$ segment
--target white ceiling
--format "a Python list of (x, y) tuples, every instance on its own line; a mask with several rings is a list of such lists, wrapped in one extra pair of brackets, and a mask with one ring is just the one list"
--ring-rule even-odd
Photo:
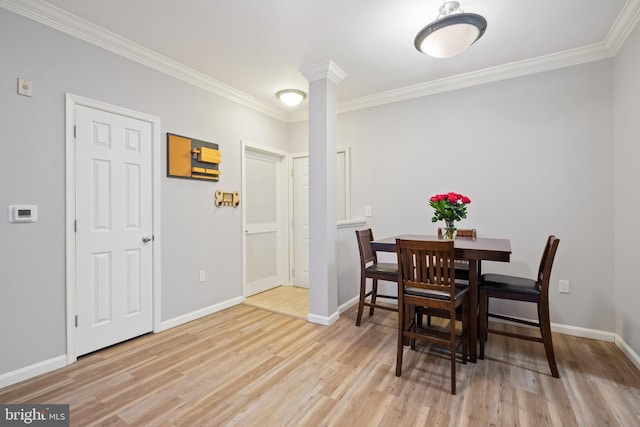
[(280, 105), (275, 97), (277, 90), (290, 87), (307, 90), (307, 81), (298, 73), (301, 67), (332, 59), (348, 76), (339, 84), (338, 94), (343, 110), (367, 104), (378, 104), (482, 82), (501, 79), (613, 56), (640, 17), (640, 0), (460, 0), (464, 11), (482, 14), (488, 21), (487, 32), (477, 43), (457, 57), (446, 59), (434, 59), (418, 52), (412, 44), (416, 33), (437, 16), (441, 0), (50, 0), (49, 4), (76, 16), (70, 16), (38, 0), (0, 0), (0, 6), (16, 9), (15, 3), (30, 4), (42, 14), (48, 14), (70, 26), (82, 27), (86, 33), (106, 30), (157, 53), (204, 75), (214, 83), (219, 82), (247, 102), (263, 106), (262, 110), (281, 111), (288, 117), (297, 113)]

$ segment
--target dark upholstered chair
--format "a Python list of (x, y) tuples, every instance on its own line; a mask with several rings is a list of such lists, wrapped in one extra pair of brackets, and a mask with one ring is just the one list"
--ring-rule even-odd
[[(360, 258), (361, 272), (360, 289), (358, 311), (356, 322), (356, 326), (360, 326), (363, 312), (364, 306), (370, 307), (368, 315), (372, 316), (375, 308), (398, 312), (397, 308), (392, 306), (377, 304), (377, 297), (393, 299), (397, 299), (398, 296), (378, 294), (378, 280), (388, 281), (397, 283), (398, 275), (397, 264), (393, 263), (379, 263), (376, 254), (371, 248), (371, 243), (374, 239), (371, 229), (365, 230), (356, 230)], [(372, 279), (372, 287), (370, 291), (366, 290), (366, 279)]]
[[(455, 373), (457, 348), (462, 344), (462, 362), (466, 364), (468, 351), (469, 289), (468, 285), (456, 285), (454, 263), (454, 243), (450, 241), (418, 241), (397, 239), (396, 244), (398, 263), (399, 298), (398, 302), (399, 312), (398, 341), (396, 369), (396, 377), (401, 375), (404, 344), (408, 342), (415, 350), (415, 340), (421, 340), (448, 347), (450, 355), (451, 375), (451, 393), (456, 394), (456, 380)], [(416, 308), (435, 309), (447, 312), (450, 319), (455, 319), (457, 307), (462, 307), (462, 328), (458, 334), (455, 321), (449, 321), (446, 328), (419, 327), (416, 320)]]
[[(559, 239), (552, 235), (548, 239), (541, 260), (537, 276), (535, 280), (521, 277), (498, 274), (483, 274), (479, 283), (480, 312), (479, 316), (480, 326), (480, 349), (479, 358), (484, 359), (485, 342), (488, 332), (543, 343), (551, 372), (553, 377), (559, 378), (553, 347), (549, 313), (549, 282), (553, 263), (559, 242)], [(488, 312), (488, 306), (489, 298), (496, 298), (529, 302), (537, 304), (538, 322), (532, 322), (520, 319)], [(488, 328), (488, 317), (491, 317), (536, 327), (539, 329), (541, 337), (526, 335)]]

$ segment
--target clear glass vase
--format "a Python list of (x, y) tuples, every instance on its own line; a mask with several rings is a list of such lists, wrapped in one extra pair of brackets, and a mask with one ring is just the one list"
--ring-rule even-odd
[(445, 227), (443, 231), (443, 236), (444, 240), (454, 240), (456, 236), (456, 231), (455, 222), (453, 221), (445, 221)]

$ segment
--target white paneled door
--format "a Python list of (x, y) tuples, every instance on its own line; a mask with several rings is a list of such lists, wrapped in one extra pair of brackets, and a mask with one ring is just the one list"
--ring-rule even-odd
[(245, 147), (244, 161), (245, 169), (244, 173), (245, 189), (244, 199), (245, 221), (245, 297), (253, 295), (287, 283), (283, 225), (286, 202), (283, 192), (283, 165), (284, 157)]
[(76, 355), (82, 355), (149, 332), (153, 329), (152, 296), (152, 125), (148, 122), (79, 105), (76, 109), (76, 298), (77, 304)]
[[(307, 155), (293, 157), (293, 267), (293, 282), (295, 286), (309, 288), (309, 159)], [(348, 161), (349, 163), (348, 151), (340, 150), (337, 154), (337, 199), (336, 204), (338, 221), (343, 221), (349, 218), (348, 200), (349, 174)]]
[(293, 237), (294, 241), (293, 262), (293, 281), (296, 286), (307, 288), (309, 287), (309, 161), (308, 157), (298, 157), (293, 159)]

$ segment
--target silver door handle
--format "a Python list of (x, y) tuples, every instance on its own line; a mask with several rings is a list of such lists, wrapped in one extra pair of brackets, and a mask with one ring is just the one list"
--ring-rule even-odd
[(153, 240), (154, 240), (154, 236), (144, 236), (142, 239), (143, 243), (147, 243)]

